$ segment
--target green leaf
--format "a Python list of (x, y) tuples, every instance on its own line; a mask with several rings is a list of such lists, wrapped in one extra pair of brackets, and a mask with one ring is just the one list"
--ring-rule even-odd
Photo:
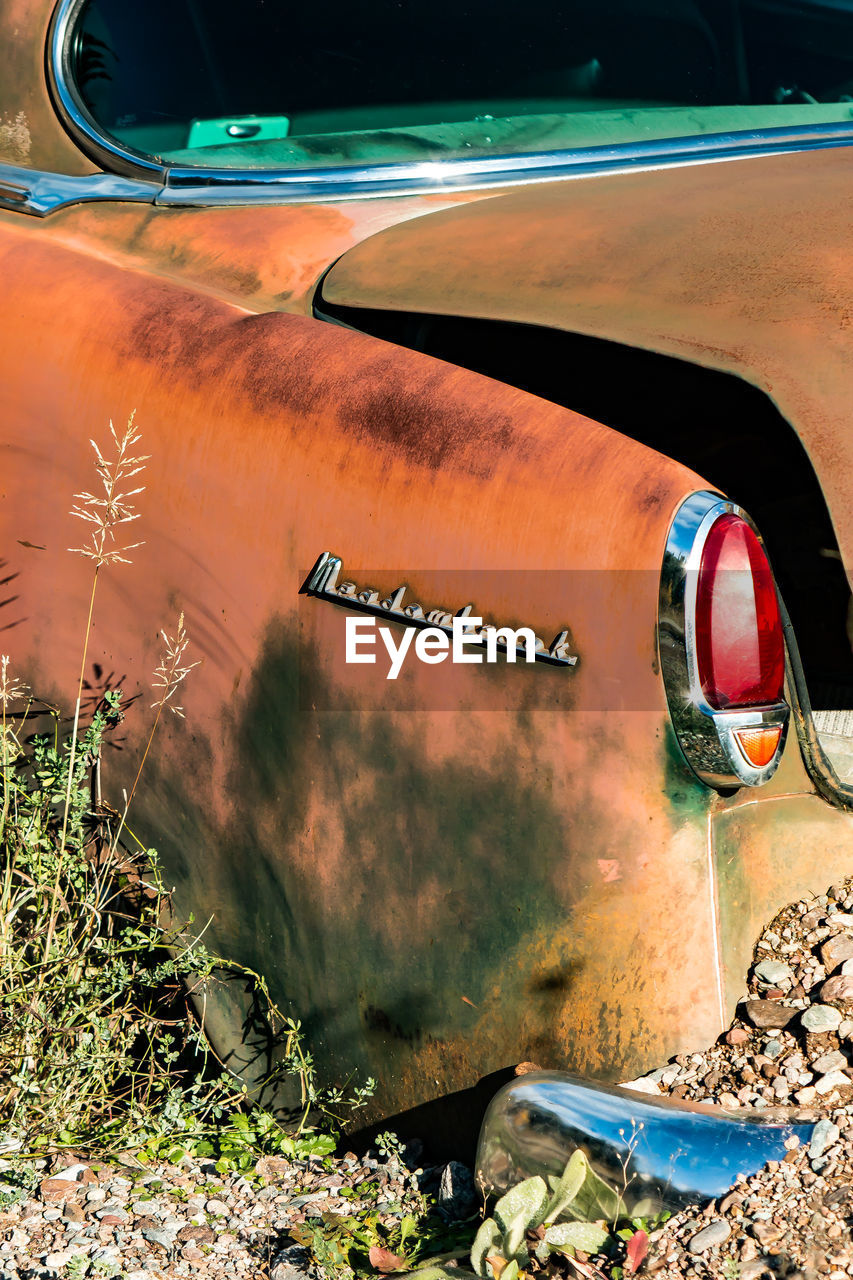
[(602, 1219), (612, 1222), (625, 1215), (621, 1196), (591, 1168), (587, 1162), (583, 1184), (567, 1210), (573, 1217), (585, 1222), (591, 1222)]
[(315, 1133), (298, 1140), (297, 1145), (300, 1151), (307, 1154), (326, 1155), (333, 1153), (337, 1145), (336, 1139), (329, 1134)]
[(594, 1223), (588, 1222), (558, 1223), (546, 1229), (545, 1240), (551, 1250), (570, 1255), (576, 1250), (580, 1250), (590, 1255), (603, 1248), (609, 1238), (609, 1233)]
[(406, 1213), (401, 1220), (400, 1225), (400, 1246), (403, 1247), (409, 1239), (416, 1236), (417, 1232), (417, 1220), (411, 1215)]
[(461, 1267), (452, 1269), (441, 1266), (426, 1266), (408, 1273), (409, 1280), (471, 1280), (475, 1273)]
[(501, 1239), (502, 1235), (500, 1228), (493, 1218), (487, 1218), (482, 1224), (476, 1234), (471, 1250), (470, 1258), (472, 1266), (476, 1274), (486, 1280), (490, 1280), (491, 1274), (485, 1261), (486, 1256), (490, 1254), (502, 1253)]
[(500, 1280), (518, 1280), (519, 1272), (519, 1266), (517, 1261), (514, 1257), (501, 1273)]
[(494, 1216), (504, 1236), (504, 1256), (510, 1259), (518, 1254), (526, 1232), (530, 1226), (540, 1220), (548, 1198), (548, 1189), (543, 1179), (537, 1175), (517, 1184), (498, 1200), (494, 1210)]
[(586, 1178), (589, 1164), (584, 1153), (578, 1149), (572, 1155), (566, 1165), (562, 1175), (554, 1188), (553, 1193), (543, 1213), (542, 1221), (552, 1222), (559, 1217), (576, 1198)]

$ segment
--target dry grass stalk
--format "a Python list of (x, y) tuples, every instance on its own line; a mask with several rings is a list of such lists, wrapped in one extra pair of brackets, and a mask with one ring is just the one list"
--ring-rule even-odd
[(165, 651), (161, 662), (155, 670), (152, 688), (161, 691), (158, 699), (150, 705), (158, 711), (155, 726), (164, 707), (168, 705), (169, 709), (180, 718), (184, 717), (183, 707), (171, 702), (172, 696), (191, 670), (200, 664), (199, 660), (184, 666), (184, 655), (188, 645), (188, 639), (184, 623), (184, 613), (180, 612), (175, 638), (170, 638), (165, 631), (161, 631), (165, 646)]
[(101, 567), (119, 562), (130, 563), (124, 553), (143, 544), (137, 543), (114, 547), (116, 528), (139, 518), (130, 501), (144, 490), (144, 485), (127, 490), (123, 486), (143, 470), (148, 455), (134, 455), (133, 451), (141, 436), (134, 426), (135, 409), (131, 414), (124, 432), (120, 438), (110, 420), (110, 431), (115, 448), (115, 457), (111, 460), (106, 459), (95, 441), (91, 441), (96, 456), (95, 468), (104, 488), (102, 496), (86, 492), (75, 495), (79, 505), (72, 507), (71, 514), (92, 525), (90, 545), (68, 549), (94, 561), (94, 571), (86, 625), (69, 755), (68, 774), (58, 866), (51, 911), (45, 942), (44, 957), (48, 957), (55, 927), (55, 911), (62, 859), (66, 842), (79, 728), (79, 719), (97, 585)]
[(159, 690), (159, 696), (151, 705), (157, 712), (132, 787), (125, 804), (123, 815), (113, 841), (114, 847), (121, 835), (129, 808), (136, 790), (163, 711), (165, 707), (180, 718), (184, 718), (183, 708), (171, 701), (174, 693), (192, 669), (200, 665), (199, 661), (185, 664), (184, 658), (189, 641), (184, 624), (184, 612), (180, 612), (175, 637), (168, 636), (165, 630), (160, 630), (166, 649), (154, 673), (152, 688), (155, 692)]
[[(9, 774), (20, 753), (19, 737), (14, 727), (10, 726), (9, 715), (11, 706), (28, 695), (28, 686), (22, 682), (12, 678), (9, 672), (9, 655), (3, 654), (0, 658), (0, 781), (2, 785), (2, 802), (0, 806), (0, 847), (1, 849), (13, 791), (9, 779)], [(7, 861), (0, 912), (4, 915), (8, 894), (10, 869)]]

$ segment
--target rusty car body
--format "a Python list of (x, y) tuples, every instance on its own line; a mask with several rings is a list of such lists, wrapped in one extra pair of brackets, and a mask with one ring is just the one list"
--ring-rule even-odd
[[(88, 439), (134, 411), (150, 460), (134, 563), (104, 577), (90, 661), (137, 694), (156, 664), (158, 632), (182, 608), (200, 667), (185, 688), (186, 720), (169, 724), (135, 805), (135, 828), (158, 847), (183, 907), (211, 921), (212, 942), (268, 977), (275, 995), (302, 1018), (323, 1077), (376, 1076), (375, 1116), (414, 1106), (523, 1059), (612, 1082), (715, 1039), (732, 1016), (758, 929), (784, 904), (853, 871), (850, 586), (853, 552), (851, 105), (843, 90), (851, 25), (819, 2), (623, 4), (618, 13), (632, 42), (657, 22), (649, 65), (679, 67), (678, 84), (651, 95), (605, 83), (601, 112), (569, 110), (608, 62), (590, 30), (565, 82), (525, 89), (551, 105), (509, 109), (523, 89), (483, 87), (477, 110), (387, 125), (385, 114), (324, 124), (309, 91), (320, 67), (366, 56), (350, 9), (318, 6), (315, 24), (270, 5), (291, 33), (274, 54), (313, 38), (301, 135), (281, 103), (205, 94), (189, 112), (172, 101), (184, 21), (210, 37), (198, 66), (219, 68), (229, 39), (244, 80), (265, 58), (199, 18), (225, 6), (123, 6), (101, 0), (3, 0), (0, 4), (0, 553), (6, 582), (2, 644), (44, 697), (72, 687), (87, 593), (87, 566), (71, 555), (70, 496), (87, 486)], [(760, 530), (787, 609), (785, 693), (742, 723), (780, 726), (770, 765), (735, 775), (718, 716), (677, 685), (686, 650), (678, 514), (698, 510), (689, 539), (710, 510)], [(375, 615), (402, 585), (392, 632), (472, 606), (488, 623), (531, 628), (553, 662), (405, 664), (392, 682), (381, 665), (345, 661), (345, 619)], [(239, 1067), (242, 1007), (225, 989), (207, 1011), (216, 1039)], [(743, 61), (762, 22), (773, 22), (781, 70), (762, 52), (763, 97), (748, 95)], [(110, 771), (116, 789), (137, 757), (147, 724), (140, 699)], [(692, 100), (691, 58), (733, 83)], [(432, 12), (421, 50), (428, 71), (443, 20)], [(696, 764), (685, 707), (715, 758)], [(507, 17), (502, 56), (483, 54), (504, 74), (517, 32)], [(801, 46), (815, 83), (787, 81)], [(739, 31), (730, 58), (721, 13)], [(324, 555), (337, 576), (308, 577)], [(554, 5), (528, 15), (544, 32)], [(339, 48), (320, 35), (340, 20)], [(458, 10), (482, 24), (483, 5)]]

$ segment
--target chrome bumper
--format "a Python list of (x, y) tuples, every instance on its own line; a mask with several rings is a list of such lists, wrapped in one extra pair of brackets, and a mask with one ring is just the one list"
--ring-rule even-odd
[(621, 1196), (628, 1215), (657, 1213), (664, 1209), (674, 1210), (691, 1201), (716, 1198), (731, 1188), (738, 1174), (753, 1175), (769, 1160), (786, 1157), (786, 1140), (796, 1135), (802, 1145), (810, 1141), (814, 1123), (756, 1111), (739, 1117), (713, 1107), (643, 1094), (624, 1087), (595, 1083), (558, 1072), (537, 1072), (522, 1076), (502, 1088), (491, 1102), (481, 1129), (476, 1165), (477, 1181), (486, 1194), (500, 1195), (512, 1185), (535, 1174), (560, 1177), (573, 1151), (582, 1148), (595, 1171)]

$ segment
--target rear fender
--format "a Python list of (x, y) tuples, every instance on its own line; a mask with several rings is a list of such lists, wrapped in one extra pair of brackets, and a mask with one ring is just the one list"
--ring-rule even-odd
[[(92, 486), (90, 434), (103, 444), (108, 418), (120, 425), (134, 407), (148, 461), (131, 564), (101, 573), (89, 675), (92, 685), (120, 679), (133, 704), (105, 776), (113, 795), (133, 774), (151, 718), (148, 684), (159, 654), (158, 632), (185, 610), (193, 657), (203, 661), (184, 686), (185, 719), (163, 724), (130, 820), (135, 831), (159, 847), (181, 908), (212, 919), (211, 945), (268, 975), (274, 994), (304, 1021), (323, 1076), (343, 1081), (354, 1069), (378, 1076), (377, 1115), (471, 1083), (478, 1075), (524, 1058), (613, 1080), (713, 1038), (724, 1020), (708, 818), (715, 796), (687, 771), (671, 733), (657, 664), (656, 629), (660, 568), (670, 520), (683, 498), (704, 483), (683, 467), (577, 414), (464, 370), (304, 316), (248, 313), (230, 303), (2, 228), (0, 243), (6, 312), (17, 316), (0, 351), (0, 381), (18, 429), (3, 445), (2, 544), (17, 598), (2, 611), (10, 651), (43, 696), (72, 697), (91, 578), (69, 510), (71, 495)], [(345, 607), (299, 592), (320, 552), (339, 555), (346, 578), (383, 596), (405, 584), (409, 601), (454, 612), (470, 602), (487, 621), (532, 628), (547, 642), (566, 629), (577, 665), (428, 665), (412, 659), (394, 682), (383, 666), (345, 663)], [(236, 1042), (241, 995), (228, 987), (210, 994), (207, 1017), (226, 1050)]]

